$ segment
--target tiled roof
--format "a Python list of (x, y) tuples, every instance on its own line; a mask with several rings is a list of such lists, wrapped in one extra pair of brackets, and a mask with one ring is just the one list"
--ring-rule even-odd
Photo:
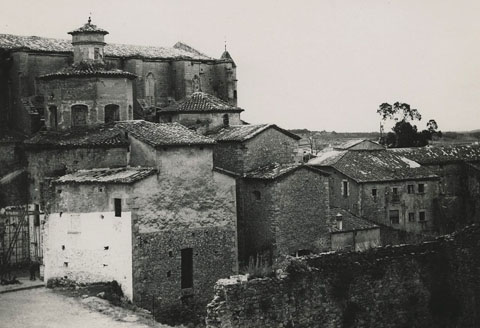
[(206, 137), (195, 132), (178, 123), (154, 123), (142, 120), (133, 120), (131, 121), (125, 121), (117, 122), (116, 126), (132, 135), (134, 137), (154, 147), (165, 146), (205, 145), (214, 144), (215, 142), (213, 139)]
[(86, 184), (99, 183), (122, 184), (131, 184), (153, 174), (157, 171), (152, 168), (130, 167), (122, 167), (120, 168), (98, 168), (87, 170), (80, 170), (73, 173), (64, 175), (53, 181), (55, 184), (67, 184), (71, 183)]
[(127, 146), (128, 142), (124, 135), (123, 131), (117, 128), (109, 126), (98, 126), (94, 127), (78, 128), (65, 131), (43, 131), (39, 132), (34, 136), (24, 142), (27, 147), (34, 148), (59, 148), (57, 147), (68, 148), (97, 147), (105, 147), (109, 148), (116, 147)]
[(82, 33), (96, 33), (103, 34), (105, 35), (109, 33), (105, 30), (100, 28), (95, 25), (91, 24), (90, 18), (89, 20), (86, 24), (81, 27), (67, 33), (72, 35)]
[(327, 175), (329, 174), (313, 167), (305, 165), (301, 163), (291, 163), (283, 164), (273, 163), (268, 165), (267, 165), (248, 172), (244, 174), (244, 178), (258, 179), (273, 180), (292, 172), (298, 169), (303, 168), (310, 170), (323, 175)]
[(222, 100), (212, 95), (202, 92), (196, 92), (191, 95), (180, 101), (172, 104), (165, 108), (160, 110), (159, 113), (166, 112), (214, 112), (218, 111), (223, 112), (233, 112), (231, 111), (240, 112), (244, 110), (240, 108), (233, 106)]
[(273, 128), (297, 140), (301, 139), (300, 137), (290, 132), (280, 128), (273, 124), (261, 124), (257, 125), (232, 125), (228, 127), (223, 128), (217, 132), (209, 136), (213, 138), (217, 141), (222, 142), (234, 141), (235, 142), (242, 142), (250, 139), (261, 133), (269, 128)]
[(389, 181), (429, 179), (439, 178), (428, 169), (415, 162), (400, 155), (386, 150), (371, 150), (357, 151), (351, 150), (349, 151), (332, 151), (322, 154), (321, 152), (318, 157), (311, 160), (308, 164), (315, 166), (327, 166), (335, 168), (338, 171), (360, 183), (363, 182)]
[(360, 230), (364, 230), (377, 228), (379, 227), (375, 224), (359, 217), (343, 209), (336, 207), (332, 207), (330, 212), (332, 216), (333, 221), (335, 221), (338, 213), (342, 215), (342, 231), (335, 227), (332, 228), (332, 232), (338, 232), (343, 231), (341, 232)]
[(392, 152), (406, 157), (423, 164), (447, 163), (450, 162), (473, 161), (480, 161), (480, 144), (469, 144), (467, 145), (457, 145), (435, 146), (431, 146), (412, 148), (393, 148), (388, 150)]
[(113, 77), (124, 77), (130, 79), (136, 78), (135, 74), (117, 69), (107, 69), (103, 64), (91, 62), (79, 62), (81, 63), (74, 64), (59, 71), (40, 76), (38, 77), (41, 79), (47, 79), (67, 77), (86, 77), (90, 76)]
[(350, 149), (355, 146), (356, 146), (365, 142), (371, 146), (378, 147), (378, 149), (383, 149), (384, 147), (377, 143), (373, 141), (366, 139), (353, 139), (333, 147), (333, 149), (338, 150), (346, 150)]
[[(178, 43), (173, 47), (159, 47), (121, 44), (106, 44), (104, 48), (105, 57), (141, 58), (152, 59), (177, 59), (216, 60), (197, 51), (190, 47), (185, 47), (183, 43)], [(28, 50), (38, 52), (73, 53), (73, 47), (70, 40), (47, 38), (35, 36), (22, 36), (6, 34), (0, 34), (0, 49), (11, 50)], [(193, 51), (188, 49), (193, 49)]]

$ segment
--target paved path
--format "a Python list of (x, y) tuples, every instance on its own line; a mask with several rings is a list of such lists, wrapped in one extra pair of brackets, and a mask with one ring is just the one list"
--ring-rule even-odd
[(27, 277), (18, 277), (17, 280), (19, 280), (21, 284), (1, 285), (0, 286), (0, 293), (11, 292), (19, 290), (26, 289), (38, 288), (44, 286), (45, 284), (44, 282), (38, 279), (34, 281), (32, 281)]
[(55, 328), (62, 328), (66, 327), (81, 328), (128, 328), (168, 327), (158, 324), (147, 325), (139, 322), (129, 322), (117, 321), (110, 317), (101, 313), (90, 310), (81, 304), (77, 299), (60, 295), (55, 293), (48, 289), (40, 288), (0, 294), (0, 328), (38, 328), (42, 327)]

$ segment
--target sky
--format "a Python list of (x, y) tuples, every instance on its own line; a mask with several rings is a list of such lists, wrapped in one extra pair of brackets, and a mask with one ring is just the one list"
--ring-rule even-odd
[(238, 105), (246, 110), (241, 118), (250, 123), (274, 123), (287, 129), (298, 128), (344, 132), (379, 131), (380, 118), (376, 110), (381, 103), (405, 102), (418, 109), (424, 118), (416, 125), (423, 130), (429, 119), (435, 119), (442, 131), (462, 131), (480, 129), (480, 0), (390, 0), (305, 0), (301, 1), (267, 0), (206, 0), (202, 1), (170, 0), (33, 0), (1, 1), (0, 33), (61, 38), (70, 38), (67, 32), (84, 24), (91, 12), (93, 23), (109, 31), (106, 42), (161, 46), (172, 46), (180, 40), (213, 57), (220, 58), (226, 39), (228, 50), (237, 64), (238, 92)]

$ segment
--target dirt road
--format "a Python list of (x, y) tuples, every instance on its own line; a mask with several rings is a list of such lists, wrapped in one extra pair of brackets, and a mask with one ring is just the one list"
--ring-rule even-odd
[[(135, 328), (168, 327), (157, 323), (146, 324), (138, 322), (130, 322), (120, 321), (109, 316), (89, 309), (81, 304), (80, 300), (73, 298), (59, 295), (48, 289), (42, 288), (0, 294), (0, 328), (41, 328), (39, 327), (58, 328), (71, 327), (76, 328)], [(127, 315), (126, 318), (136, 317)]]

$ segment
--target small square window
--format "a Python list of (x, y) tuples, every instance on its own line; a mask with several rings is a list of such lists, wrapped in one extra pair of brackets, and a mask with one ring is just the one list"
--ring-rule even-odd
[(114, 203), (115, 217), (121, 217), (122, 209), (122, 203), (120, 198), (114, 198)]
[(414, 185), (408, 185), (407, 188), (408, 194), (414, 194)]
[(423, 184), (418, 184), (418, 193), (424, 193), (425, 191), (425, 185)]
[(420, 211), (419, 214), (419, 221), (425, 221), (426, 219), (426, 215), (425, 211)]
[(415, 214), (414, 212), (410, 212), (409, 214), (408, 212), (408, 221), (411, 222), (415, 222)]

